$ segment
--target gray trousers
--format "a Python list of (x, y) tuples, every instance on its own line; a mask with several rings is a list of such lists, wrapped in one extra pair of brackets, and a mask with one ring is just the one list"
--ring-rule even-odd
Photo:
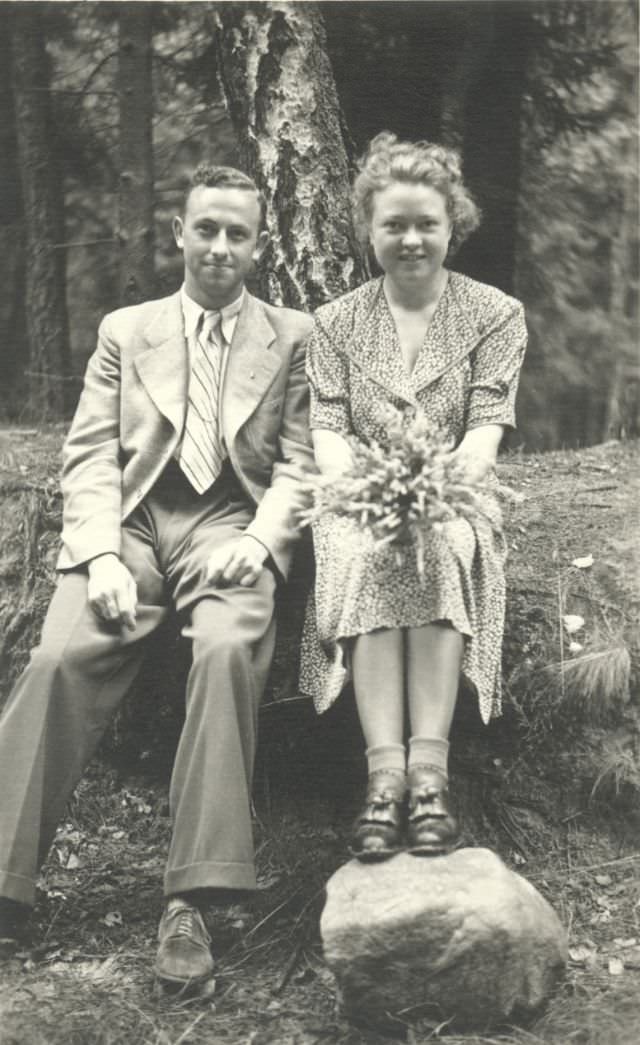
[(229, 467), (203, 497), (195, 493), (173, 461), (143, 503), (123, 525), (121, 558), (132, 573), (138, 588), (137, 626), (134, 632), (98, 621), (88, 604), (86, 569), (62, 574), (46, 616), (40, 643), (12, 693), (0, 721), (0, 895), (31, 905), (35, 898), (35, 880), (72, 791), (119, 704), (137, 676), (149, 638), (174, 604), (184, 633), (192, 641), (192, 663), (186, 686), (186, 718), (177, 749), (170, 785), (170, 807), (173, 829), (164, 883), (165, 894), (206, 887), (243, 889), (255, 887), (250, 798), (257, 733), (257, 716), (274, 648), (274, 576), (266, 567), (254, 587), (215, 588), (204, 575), (209, 552), (243, 533), (254, 512)]

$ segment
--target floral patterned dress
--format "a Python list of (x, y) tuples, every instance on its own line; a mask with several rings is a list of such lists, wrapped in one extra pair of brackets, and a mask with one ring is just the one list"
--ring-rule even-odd
[[(419, 407), (458, 444), (468, 429), (489, 424), (515, 426), (514, 404), (527, 335), (521, 303), (496, 289), (451, 271), (411, 373), (407, 373), (380, 277), (318, 310), (306, 360), (311, 393), (311, 429), (328, 429), (363, 440), (385, 442), (380, 408), (389, 403), (398, 408)], [(329, 514), (313, 525), (316, 566), (315, 601), (316, 628), (306, 627), (301, 655), (300, 691), (313, 697), (318, 712), (331, 706), (348, 679), (350, 639), (381, 628), (412, 628), (447, 619), (464, 637), (463, 674), (477, 693), (484, 722), (500, 712), (501, 687), (500, 666), (505, 603), (504, 553), (495, 473), (489, 473), (484, 501), (486, 515), (471, 523), (461, 519), (447, 525), (446, 533), (431, 536), (425, 551), (424, 578), (418, 576), (414, 555), (406, 554), (399, 565), (393, 548), (377, 546), (352, 520)]]

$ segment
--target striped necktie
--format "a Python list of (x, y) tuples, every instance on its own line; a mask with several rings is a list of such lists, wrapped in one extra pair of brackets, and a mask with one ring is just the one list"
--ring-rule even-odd
[(220, 329), (221, 316), (218, 311), (204, 316), (197, 338), (196, 353), (189, 384), (189, 398), (183, 439), (179, 461), (181, 468), (196, 491), (201, 494), (208, 490), (220, 473), (224, 457), (218, 425), (220, 380), (223, 351), (223, 336)]

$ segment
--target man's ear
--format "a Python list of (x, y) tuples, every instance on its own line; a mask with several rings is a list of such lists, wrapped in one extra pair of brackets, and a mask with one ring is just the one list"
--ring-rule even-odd
[(262, 256), (269, 242), (270, 238), (269, 233), (264, 229), (258, 236), (253, 253), (253, 261), (257, 263)]
[(174, 216), (172, 224), (172, 228), (176, 244), (180, 250), (183, 248), (183, 220), (178, 216)]

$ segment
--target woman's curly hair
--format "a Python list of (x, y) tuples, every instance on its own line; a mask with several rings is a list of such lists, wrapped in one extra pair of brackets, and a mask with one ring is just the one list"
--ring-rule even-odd
[(396, 135), (385, 131), (372, 139), (360, 163), (353, 187), (353, 201), (357, 231), (363, 242), (367, 241), (373, 209), (373, 195), (394, 181), (422, 184), (433, 187), (444, 196), (452, 228), (449, 255), (453, 255), (466, 239), (480, 224), (481, 212), (463, 182), (460, 157), (456, 151), (428, 141), (409, 142), (399, 141)]

